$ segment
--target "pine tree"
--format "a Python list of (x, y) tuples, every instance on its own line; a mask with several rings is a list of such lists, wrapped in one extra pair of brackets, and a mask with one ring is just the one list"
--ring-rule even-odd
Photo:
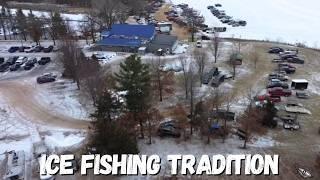
[(136, 154), (139, 152), (136, 140), (131, 131), (127, 130), (120, 124), (116, 118), (119, 114), (118, 110), (120, 106), (119, 102), (116, 97), (112, 95), (111, 91), (105, 91), (99, 98), (96, 108), (97, 108), (95, 112), (92, 116), (95, 120), (92, 122), (93, 126), (93, 130), (90, 137), (89, 142), (89, 147), (96, 149), (97, 153), (106, 154)]
[(141, 138), (144, 138), (143, 119), (141, 118), (138, 119), (139, 113), (143, 112), (147, 108), (148, 104), (148, 100), (150, 93), (150, 79), (149, 66), (141, 62), (141, 58), (136, 55), (132, 55), (126, 59), (125, 62), (120, 64), (120, 71), (118, 74), (114, 74), (119, 85), (118, 89), (121, 91), (126, 91), (125, 100), (126, 98), (126, 106), (129, 112), (133, 114), (134, 121), (139, 121), (140, 127), (140, 132)]
[(94, 117), (97, 121), (97, 122), (106, 121), (110, 122), (113, 120), (113, 116), (119, 113), (119, 108), (120, 110), (121, 104), (117, 96), (113, 96), (111, 91), (105, 90), (98, 99), (96, 103), (96, 109), (95, 113), (90, 116)]
[(62, 37), (66, 35), (67, 33), (67, 28), (65, 23), (64, 22), (64, 21), (61, 16), (60, 13), (56, 12), (51, 16), (52, 25), (51, 23), (51, 25), (52, 31), (55, 38), (56, 39), (58, 37)]

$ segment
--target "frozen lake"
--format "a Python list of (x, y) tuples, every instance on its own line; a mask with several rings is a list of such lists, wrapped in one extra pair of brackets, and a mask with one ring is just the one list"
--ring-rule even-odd
[[(235, 37), (239, 37), (249, 39), (269, 40), (293, 43), (298, 43), (296, 42), (304, 43), (312, 47), (320, 47), (320, 35), (318, 31), (320, 28), (320, 13), (319, 9), (320, 5), (320, 0), (267, 0), (263, 1), (259, 0), (170, 0), (174, 4), (185, 3), (197, 10), (206, 18), (206, 23), (210, 26), (227, 26), (229, 30), (222, 36)], [(248, 23), (246, 27), (233, 27), (223, 24), (214, 16), (211, 13), (206, 7), (218, 3), (222, 4), (221, 10), (225, 10), (227, 15), (232, 16), (236, 19), (246, 20)]]

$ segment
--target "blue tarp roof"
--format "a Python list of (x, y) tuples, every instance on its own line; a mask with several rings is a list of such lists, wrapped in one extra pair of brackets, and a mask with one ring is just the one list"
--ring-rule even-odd
[(113, 24), (110, 31), (103, 31), (102, 34), (104, 36), (119, 36), (134, 37), (138, 37), (142, 38), (149, 39), (153, 37), (155, 33), (155, 27), (152, 25), (141, 25), (123, 24)]
[(113, 38), (105, 38), (103, 39), (96, 44), (100, 45), (111, 46), (115, 46), (132, 47), (140, 47), (141, 45), (141, 40), (137, 39), (129, 39)]

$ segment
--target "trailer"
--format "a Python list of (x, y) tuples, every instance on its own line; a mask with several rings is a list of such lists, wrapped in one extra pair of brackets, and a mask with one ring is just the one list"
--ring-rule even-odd
[(309, 82), (307, 80), (303, 79), (293, 79), (292, 81), (291, 88), (293, 89), (304, 90), (308, 88), (308, 86)]

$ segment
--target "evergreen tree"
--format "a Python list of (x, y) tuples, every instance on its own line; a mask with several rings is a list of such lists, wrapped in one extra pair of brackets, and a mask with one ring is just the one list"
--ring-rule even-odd
[(57, 37), (62, 37), (66, 35), (67, 33), (67, 28), (65, 23), (60, 14), (61, 13), (56, 12), (55, 11), (51, 17), (51, 19), (52, 25), (51, 23), (52, 32), (54, 36), (55, 39), (57, 39)]
[(273, 119), (275, 118), (273, 117), (275, 117), (277, 112), (276, 108), (275, 108), (273, 103), (270, 101), (268, 101), (264, 109), (265, 112), (262, 122), (263, 125), (271, 128), (275, 128), (277, 125), (277, 121)]
[(21, 9), (17, 9), (19, 10), (16, 13), (16, 20), (18, 28), (18, 29), (20, 32), (24, 40), (26, 41), (27, 35), (27, 27), (28, 27), (27, 23), (27, 19), (22, 10)]
[(117, 96), (113, 96), (111, 92), (109, 91), (104, 91), (98, 99), (96, 103), (96, 109), (95, 113), (90, 116), (95, 117), (93, 118), (97, 119), (97, 122), (106, 121), (111, 122), (113, 118), (113, 116), (118, 114), (120, 109), (121, 105)]
[(150, 79), (149, 66), (141, 62), (141, 58), (136, 55), (132, 55), (126, 59), (125, 62), (120, 64), (120, 71), (118, 74), (114, 74), (119, 85), (118, 89), (121, 91), (126, 91), (125, 100), (126, 98), (126, 106), (128, 111), (133, 114), (134, 121), (139, 121), (140, 127), (140, 132), (141, 138), (144, 138), (143, 122), (143, 118), (138, 118), (139, 114), (145, 110), (148, 106), (148, 101), (150, 93)]
[(136, 140), (131, 131), (126, 129), (117, 121), (115, 121), (117, 116), (119, 115), (118, 111), (120, 106), (118, 101), (116, 97), (112, 95), (110, 91), (105, 91), (99, 98), (97, 104), (95, 113), (91, 115), (96, 119), (93, 123), (93, 131), (91, 134), (89, 141), (89, 147), (96, 149), (97, 153), (104, 154), (136, 154), (139, 152)]

